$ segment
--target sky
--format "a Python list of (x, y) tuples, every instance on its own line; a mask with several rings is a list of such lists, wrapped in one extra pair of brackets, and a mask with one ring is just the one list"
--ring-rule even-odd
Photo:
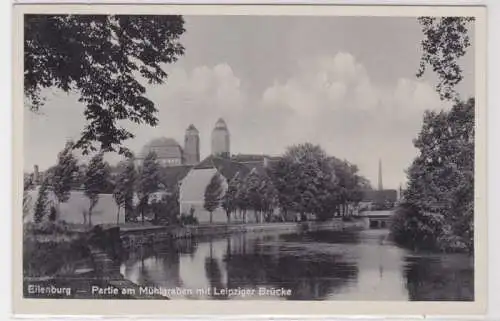
[[(417, 152), (411, 141), (418, 135), (424, 110), (450, 109), (450, 105), (441, 101), (435, 91), (436, 80), (432, 72), (420, 79), (415, 78), (421, 54), (420, 45), (423, 35), (416, 18), (382, 17), (185, 16), (186, 31), (181, 40), (186, 49), (185, 55), (175, 63), (167, 66), (168, 80), (164, 85), (147, 86), (147, 95), (157, 106), (159, 123), (155, 128), (144, 125), (129, 128), (136, 136), (124, 144), (136, 153), (150, 140), (157, 137), (172, 137), (182, 144), (185, 130), (192, 122), (200, 132), (200, 145), (202, 159), (210, 153), (210, 134), (215, 123), (220, 116), (226, 120), (231, 136), (231, 153), (262, 153), (279, 156), (290, 145), (308, 142), (321, 145), (327, 153), (358, 165), (361, 174), (370, 180), (373, 186), (377, 186), (378, 160), (382, 160), (384, 188), (397, 188), (407, 180), (405, 172)], [(24, 144), (25, 152), (24, 169), (29, 172), (36, 163), (43, 170), (53, 165), (59, 152), (67, 139), (77, 139), (86, 122), (83, 116), (84, 106), (77, 102), (77, 95), (51, 91), (46, 94), (46, 104), (38, 115), (25, 109)], [(457, 87), (462, 97), (474, 96), (474, 60), (472, 47), (460, 62), (464, 72), (464, 81)], [(111, 164), (121, 159), (118, 155), (109, 154), (105, 157)]]

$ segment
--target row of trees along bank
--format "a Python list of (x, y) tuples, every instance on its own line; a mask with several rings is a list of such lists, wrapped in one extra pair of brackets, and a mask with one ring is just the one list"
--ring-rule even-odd
[[(246, 218), (247, 211), (251, 210), (255, 213), (256, 221), (284, 220), (288, 213), (299, 213), (304, 220), (308, 214), (313, 214), (317, 219), (324, 220), (332, 217), (336, 214), (346, 215), (349, 206), (362, 200), (362, 191), (370, 188), (369, 182), (358, 174), (358, 168), (349, 162), (327, 155), (319, 146), (308, 144), (290, 146), (278, 162), (267, 168), (265, 172), (252, 171), (246, 176), (235, 175), (229, 182), (227, 188), (223, 188), (221, 175), (215, 175), (205, 189), (204, 206), (211, 216), (214, 210), (220, 207), (225, 210), (229, 223), (232, 215), (238, 211)], [(162, 172), (155, 153), (149, 153), (140, 167), (136, 170), (133, 159), (129, 158), (119, 163), (113, 176), (109, 165), (103, 159), (103, 153), (96, 154), (85, 167), (83, 178), (80, 174), (82, 166), (78, 164), (72, 152), (72, 144), (68, 143), (58, 157), (58, 163), (47, 172), (39, 190), (39, 195), (35, 205), (34, 221), (39, 222), (50, 213), (59, 209), (47, 209), (47, 195), (51, 190), (57, 198), (58, 204), (68, 201), (70, 192), (75, 187), (75, 180), (81, 180), (84, 193), (90, 201), (88, 210), (83, 213), (85, 223), (92, 224), (92, 211), (99, 199), (99, 195), (112, 185), (114, 198), (118, 207), (117, 223), (121, 207), (125, 210), (125, 220), (129, 221), (139, 216), (144, 220), (145, 215), (152, 212), (154, 216), (153, 221), (171, 224), (182, 222), (189, 223), (197, 223), (192, 212), (179, 214), (179, 194), (178, 185), (167, 186), (162, 178)], [(168, 191), (160, 199), (150, 202), (151, 195), (160, 191)], [(283, 215), (277, 218), (273, 215), (278, 207)], [(138, 195), (138, 202), (134, 205), (134, 195)], [(55, 215), (49, 214), (50, 219), (54, 219)]]
[[(247, 211), (253, 211), (256, 221), (284, 220), (288, 213), (297, 213), (301, 215), (301, 219), (306, 219), (308, 214), (313, 214), (318, 220), (327, 220), (336, 214), (347, 215), (349, 205), (360, 203), (364, 190), (371, 188), (368, 180), (358, 174), (358, 167), (348, 162), (328, 155), (317, 145), (307, 143), (289, 147), (282, 157), (275, 163), (268, 167), (264, 174), (254, 170), (244, 177), (237, 175), (229, 181), (226, 192), (222, 187), (222, 177), (217, 173), (213, 176), (205, 191), (204, 200), (204, 207), (210, 214), (210, 221), (212, 221), (212, 214), (219, 206), (226, 212), (228, 223), (234, 213), (240, 213), (246, 222)], [(273, 215), (276, 209), (280, 209), (278, 217)]]

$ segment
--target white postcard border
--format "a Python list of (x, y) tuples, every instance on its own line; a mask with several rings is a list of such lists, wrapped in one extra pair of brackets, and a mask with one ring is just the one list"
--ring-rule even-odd
[[(66, 315), (103, 315), (107, 316), (144, 315), (191, 316), (214, 315), (225, 316), (236, 315), (312, 315), (316, 317), (338, 315), (478, 315), (486, 313), (487, 297), (487, 220), (486, 197), (486, 43), (486, 8), (478, 6), (473, 7), (447, 6), (375, 6), (281, 5), (158, 5), (99, 5), (95, 4), (79, 5), (74, 4), (64, 5), (58, 3), (41, 5), (31, 4), (18, 4), (14, 6), (13, 29), (13, 195), (13, 302), (14, 313), (18, 315), (31, 314)], [(22, 299), (22, 182), (24, 97), (23, 92), (23, 24), (22, 15), (28, 13), (47, 14), (70, 13), (84, 14), (172, 14), (195, 15), (268, 15), (353, 16), (416, 16), (476, 16), (475, 31), (476, 131), (475, 180), (475, 302), (413, 302), (379, 301), (237, 301), (174, 300), (166, 301), (144, 300), (86, 300)]]

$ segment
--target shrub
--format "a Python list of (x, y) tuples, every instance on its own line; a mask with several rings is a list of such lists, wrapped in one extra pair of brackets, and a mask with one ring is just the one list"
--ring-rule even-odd
[(83, 239), (58, 239), (52, 238), (49, 241), (41, 242), (35, 238), (25, 237), (23, 244), (23, 273), (25, 277), (50, 276), (54, 276), (66, 274), (71, 274), (74, 270), (79, 262), (90, 259), (90, 255)]
[(438, 235), (441, 235), (444, 223), (444, 216), (439, 213), (435, 213), (419, 211), (415, 206), (407, 203), (403, 203), (398, 206), (390, 224), (391, 228), (391, 235), (395, 242), (407, 247), (414, 249), (435, 249), (439, 247)]
[(154, 219), (153, 220), (154, 224), (171, 225), (179, 224), (179, 208), (176, 201), (169, 195), (164, 195), (158, 200), (153, 200), (149, 206), (149, 209), (153, 215)]
[(197, 225), (198, 223), (198, 219), (193, 215), (195, 214), (188, 214), (182, 213), (179, 220), (181, 225)]
[(66, 222), (62, 221), (44, 221), (40, 223), (26, 223), (24, 226), (24, 232), (26, 236), (33, 235), (31, 236), (38, 235), (51, 235), (56, 236), (56, 234), (65, 235), (72, 234), (73, 232), (70, 226)]

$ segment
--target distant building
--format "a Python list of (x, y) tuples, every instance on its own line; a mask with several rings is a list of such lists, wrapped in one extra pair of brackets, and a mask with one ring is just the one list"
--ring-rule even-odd
[[(183, 149), (173, 138), (157, 138), (146, 144), (136, 158), (135, 162), (137, 166), (141, 166), (148, 153), (154, 151), (159, 162), (162, 166), (160, 177), (162, 188), (167, 191), (179, 188), (179, 201), (181, 213), (189, 214), (194, 208), (194, 214), (200, 223), (209, 222), (210, 215), (204, 208), (204, 194), (207, 186), (215, 173), (219, 173), (222, 180), (222, 186), (225, 191), (230, 180), (238, 175), (243, 179), (254, 170), (260, 175), (266, 175), (266, 167), (280, 158), (265, 155), (245, 154), (230, 155), (230, 133), (226, 122), (221, 118), (216, 122), (211, 134), (211, 154), (200, 161), (200, 133), (192, 123), (186, 130)], [(213, 222), (227, 222), (227, 217), (222, 209), (218, 208), (213, 214)], [(246, 216), (248, 221), (256, 220), (254, 214), (249, 211)], [(231, 220), (242, 220), (243, 218), (235, 217)]]
[(221, 117), (216, 123), (214, 128), (212, 132), (212, 138), (211, 136), (212, 142), (212, 155), (216, 156), (229, 157), (230, 153), (230, 134), (226, 124), (224, 120)]
[(174, 138), (166, 138), (164, 137), (156, 138), (146, 144), (135, 158), (135, 162), (136, 166), (141, 166), (147, 156), (150, 152), (154, 152), (156, 154), (158, 162), (163, 166), (167, 167), (171, 166), (190, 165), (196, 165), (200, 160), (200, 148), (199, 133), (195, 126), (191, 124), (186, 128), (184, 143), (184, 149)]
[(156, 155), (159, 163), (164, 166), (175, 166), (183, 164), (183, 149), (174, 139), (170, 138), (157, 138), (153, 140), (146, 144), (138, 155), (135, 159), (136, 166), (140, 166), (143, 164), (144, 160), (150, 152), (154, 152)]
[(398, 194), (398, 190), (394, 189), (383, 189), (383, 183), (382, 162), (379, 158), (378, 169), (378, 190), (365, 190), (363, 193), (363, 197), (360, 206), (361, 209), (375, 210), (392, 208), (397, 202), (399, 198)]
[[(209, 222), (210, 215), (204, 208), (204, 196), (205, 190), (210, 181), (215, 174), (220, 174), (223, 195), (230, 181), (237, 176), (244, 180), (252, 171), (263, 176), (267, 175), (265, 169), (269, 165), (269, 161), (265, 161), (270, 157), (256, 155), (252, 155), (254, 160), (250, 162), (245, 162), (237, 161), (238, 157), (229, 159), (225, 157), (210, 155), (197, 165), (192, 168), (181, 181), (179, 199), (181, 213), (189, 214), (192, 208), (196, 217), (200, 223), (204, 223)], [(212, 213), (213, 223), (227, 223), (227, 218), (226, 213), (219, 207)], [(256, 220), (254, 211), (248, 211), (246, 217), (247, 222)], [(233, 215), (232, 221), (243, 221), (243, 217)]]
[(184, 159), (184, 164), (188, 165), (192, 165), (196, 164), (200, 162), (200, 142), (199, 133), (195, 126), (191, 124), (186, 130), (185, 137), (184, 146), (184, 154), (183, 161)]

